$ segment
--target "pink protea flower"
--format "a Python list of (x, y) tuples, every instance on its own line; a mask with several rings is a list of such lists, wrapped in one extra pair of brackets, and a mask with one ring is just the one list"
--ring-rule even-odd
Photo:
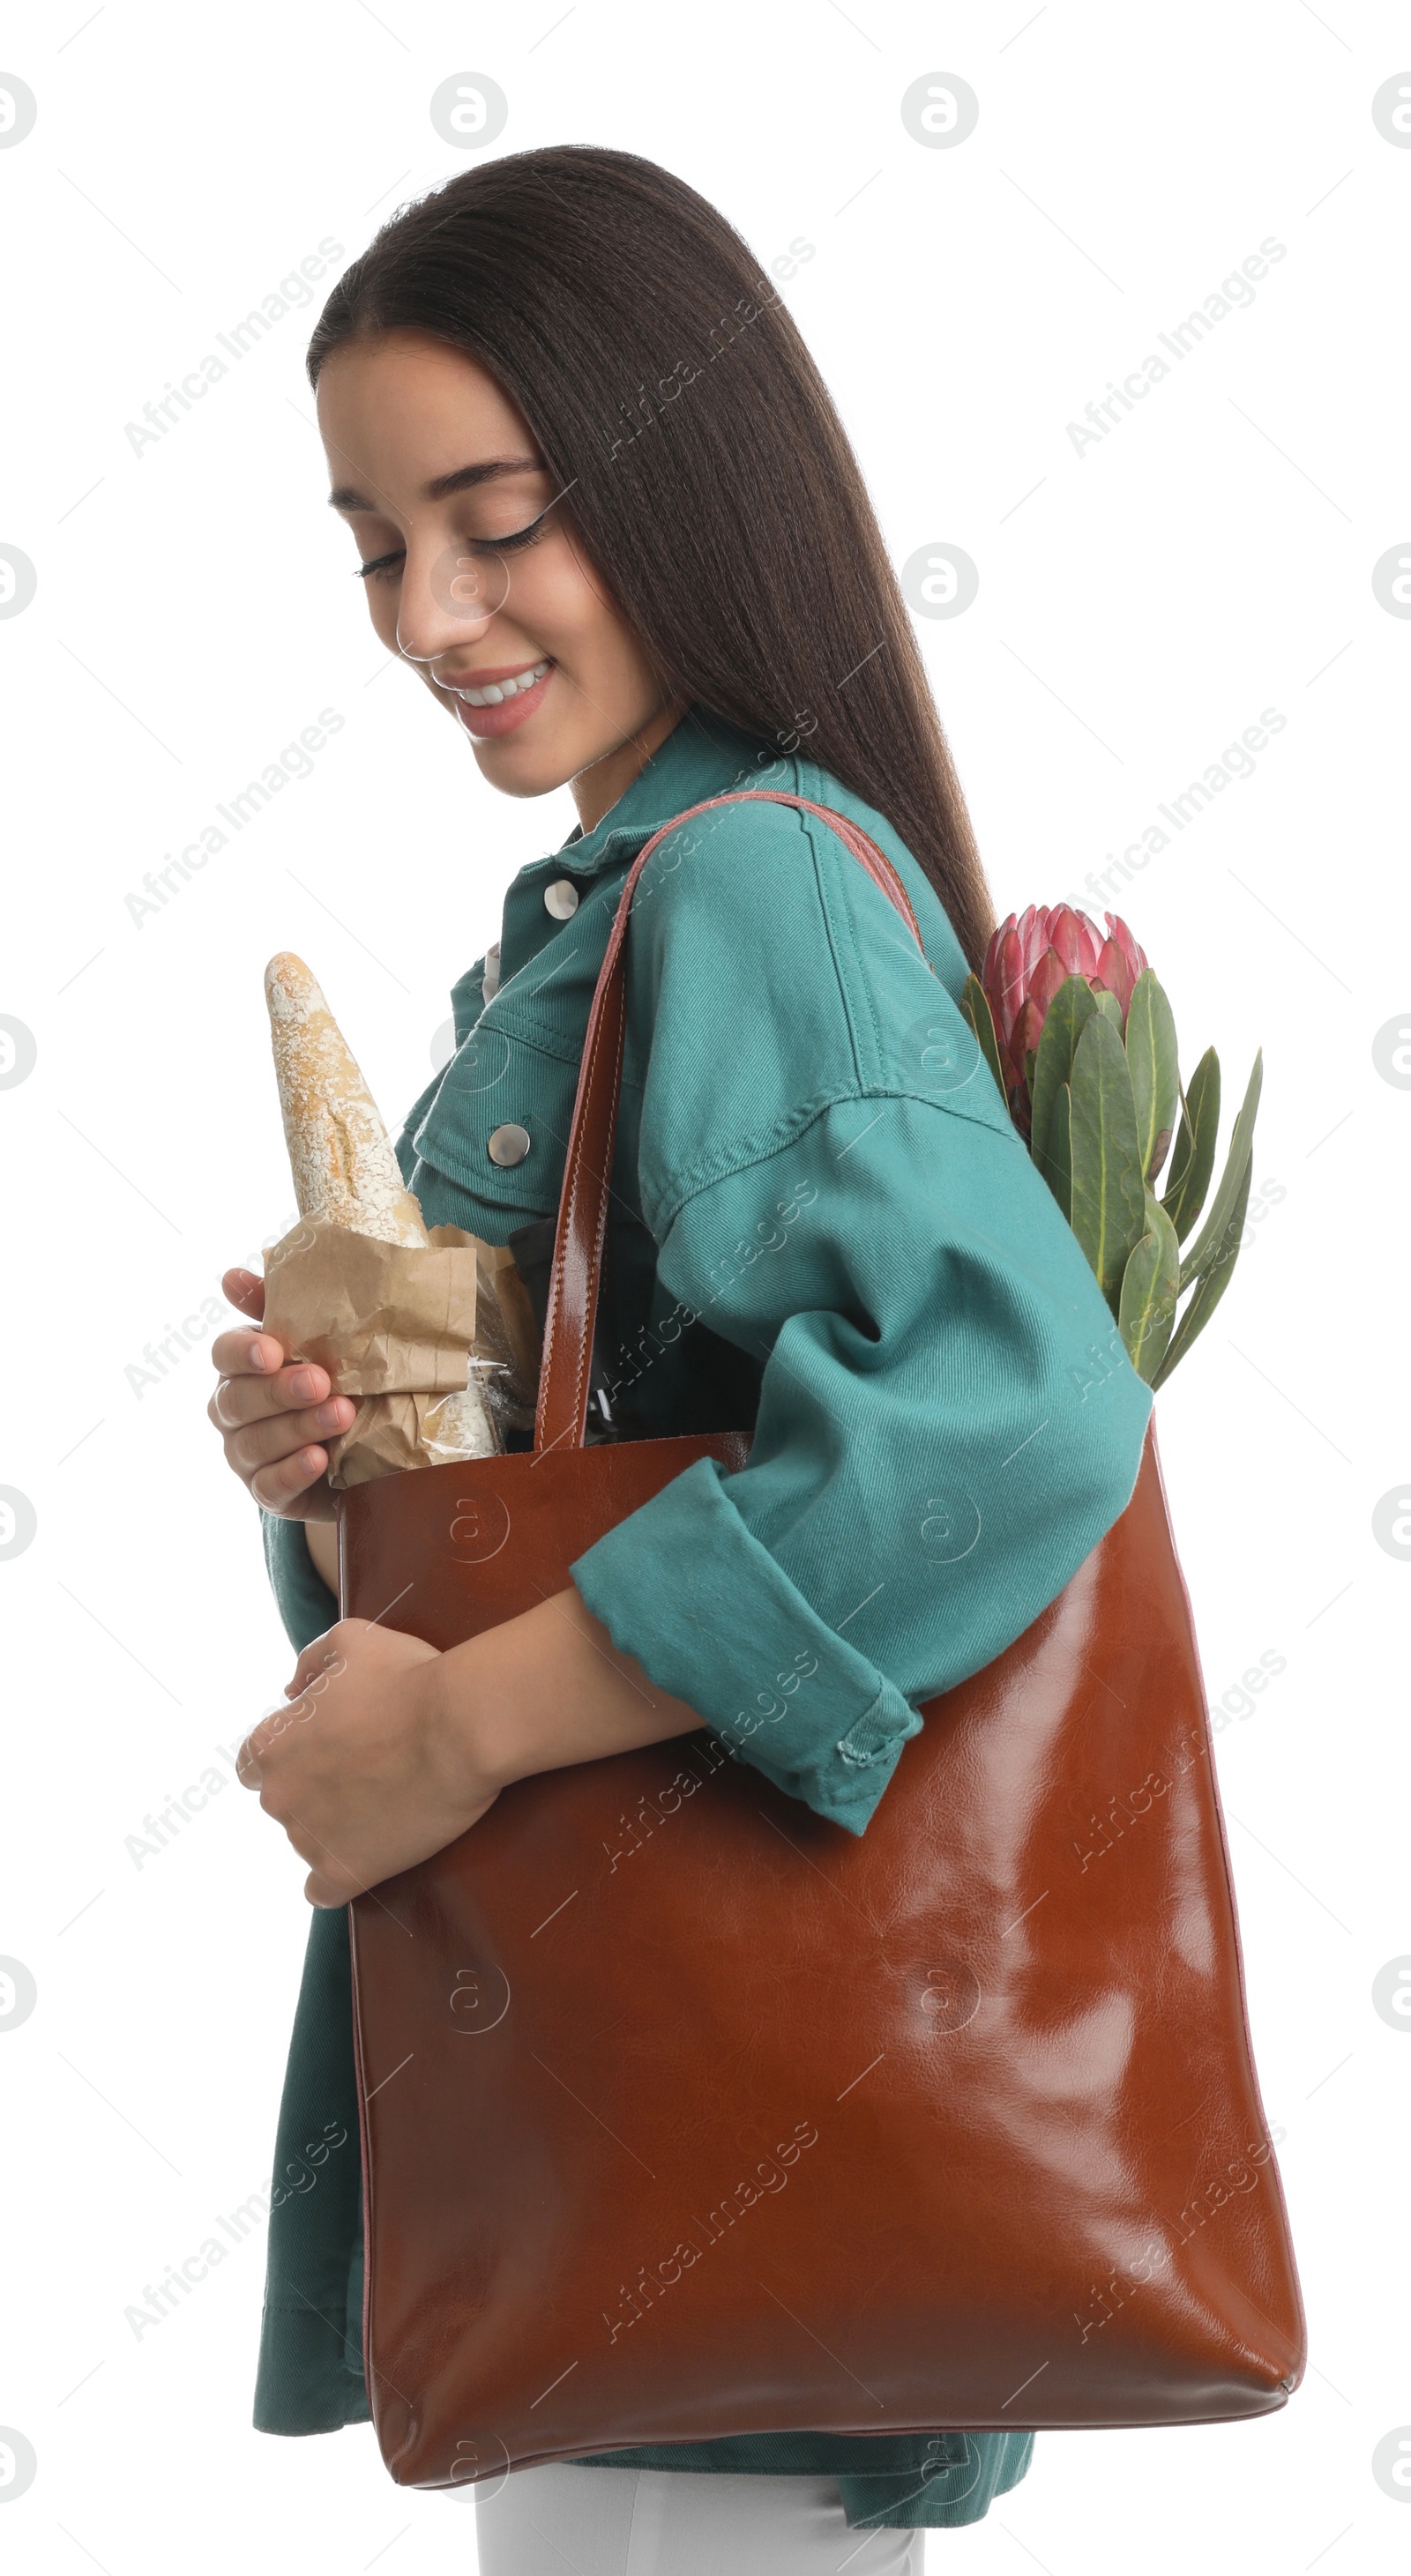
[(1064, 904), (1054, 907), (1028, 905), (1020, 915), (1010, 914), (990, 936), (980, 977), (991, 1009), (1007, 1084), (1027, 1101), (1026, 1057), (1037, 1048), (1049, 1001), (1070, 974), (1081, 973), (1095, 992), (1111, 991), (1121, 1007), (1123, 1034), (1134, 983), (1149, 962), (1124, 921), (1106, 911), (1106, 937), (1085, 913)]

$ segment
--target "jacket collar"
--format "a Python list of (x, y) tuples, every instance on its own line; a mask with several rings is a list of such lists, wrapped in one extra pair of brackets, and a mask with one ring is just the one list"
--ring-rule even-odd
[(594, 875), (635, 855), (653, 833), (679, 813), (730, 788), (760, 783), (776, 757), (768, 744), (745, 733), (699, 704), (693, 704), (596, 826), (587, 834), (577, 825), (558, 850), (520, 873), (522, 877), (541, 867), (570, 873), (576, 878)]
[[(589, 834), (577, 824), (559, 848), (521, 866), (507, 891), (501, 939), (512, 955), (507, 981), (543, 947), (552, 927), (543, 921), (543, 886), (565, 874), (584, 881), (628, 865), (655, 831), (692, 806), (735, 787), (792, 782), (793, 763), (777, 757), (767, 742), (744, 732), (695, 702)], [(463, 1044), (485, 1008), (480, 971), (473, 965), (453, 986), (450, 994), (457, 1048)]]

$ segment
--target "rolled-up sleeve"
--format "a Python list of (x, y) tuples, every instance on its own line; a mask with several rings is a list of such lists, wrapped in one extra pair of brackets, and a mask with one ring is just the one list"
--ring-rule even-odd
[(902, 1692), (823, 1619), (758, 1538), (725, 1486), (741, 1484), (704, 1458), (594, 1545), (570, 1570), (581, 1595), (621, 1649), (633, 1653), (657, 1684), (696, 1707), (724, 1741), (782, 1788), (860, 1833), (897, 1762), (901, 1745), (923, 1722)]
[(698, 1189), (675, 1213), (658, 1249), (659, 1276), (681, 1305), (764, 1364), (750, 1463), (733, 1475), (702, 1459), (588, 1549), (570, 1569), (586, 1604), (659, 1686), (686, 1701), (741, 1759), (836, 1823), (861, 1834), (921, 1721), (918, 1704), (991, 1662), (1054, 1598), (1131, 1499), (1150, 1407), (1079, 1245), (1009, 1124), (915, 1095), (835, 1100), (774, 1150)]

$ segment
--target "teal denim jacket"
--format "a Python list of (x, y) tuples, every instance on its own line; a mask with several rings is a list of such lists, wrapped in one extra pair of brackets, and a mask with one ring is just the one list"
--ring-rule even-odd
[[(505, 899), (497, 985), (481, 958), (452, 990), (456, 1051), (410, 1111), (397, 1154), (428, 1223), (456, 1222), (493, 1243), (556, 1209), (587, 1013), (626, 869), (653, 831), (684, 809), (733, 787), (780, 787), (846, 813), (871, 835), (903, 877), (925, 948), (828, 826), (788, 806), (730, 804), (668, 834), (638, 879), (628, 938), (628, 1025), (598, 1342), (612, 1427), (623, 1437), (753, 1426), (749, 1465), (733, 1475), (701, 1460), (583, 1554), (570, 1569), (581, 1595), (621, 1647), (781, 1789), (861, 1835), (921, 1722), (918, 1704), (992, 1661), (1054, 1598), (1131, 1498), (1150, 1407), (1084, 1256), (1017, 1135), (958, 1004), (966, 963), (929, 879), (883, 818), (802, 756), (784, 757), (694, 707), (597, 827), (520, 870)], [(354, 2154), (275, 2210), (255, 2422), (268, 2431), (313, 2431), (364, 2418), (359, 2179)], [(851, 2524), (969, 2523), (1028, 2467), (1032, 2436), (997, 2432), (927, 2438), (783, 2433), (593, 2455), (601, 2464), (836, 2474)], [(315, 1914), (281, 2114), (278, 2165), (340, 2121), (356, 2141), (345, 1913)], [(291, 1642), (300, 1647), (337, 1615), (296, 1523), (264, 1515), (265, 1554)], [(508, 1122), (528, 1131), (529, 1153), (509, 1168), (490, 1160), (488, 1138)], [(567, 877), (580, 899), (566, 920), (544, 892)]]

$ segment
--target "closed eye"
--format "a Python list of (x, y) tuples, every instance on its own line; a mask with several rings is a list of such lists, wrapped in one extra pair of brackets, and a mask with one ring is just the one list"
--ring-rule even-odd
[[(519, 530), (493, 540), (460, 540), (460, 551), (469, 556), (484, 557), (513, 553), (541, 540), (551, 505)], [(355, 568), (354, 577), (364, 580), (388, 577), (405, 563), (405, 549), (399, 549), (363, 563)]]

